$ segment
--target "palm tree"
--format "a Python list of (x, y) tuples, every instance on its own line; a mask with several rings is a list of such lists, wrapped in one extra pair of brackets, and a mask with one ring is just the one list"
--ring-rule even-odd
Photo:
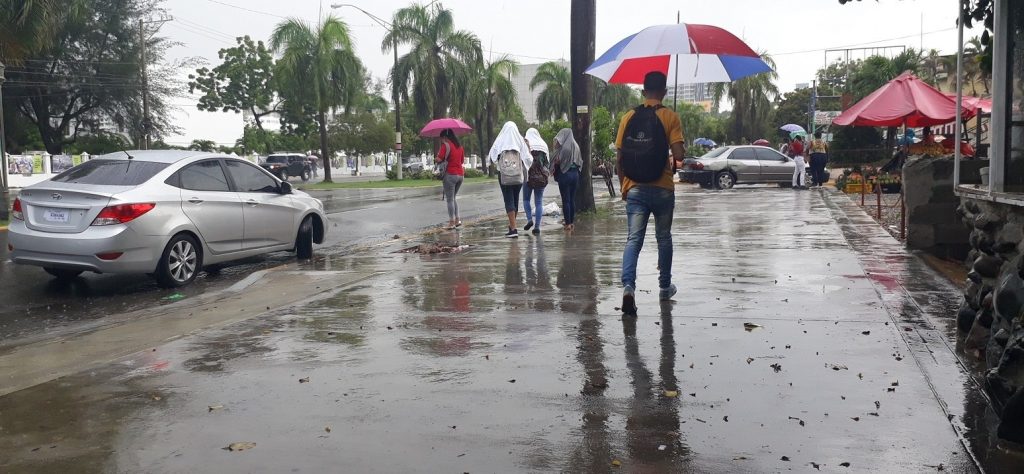
[(939, 88), (939, 80), (938, 76), (945, 63), (942, 57), (937, 49), (930, 49), (927, 54), (922, 58), (922, 68), (924, 80), (934, 86)]
[(712, 86), (713, 103), (717, 109), (723, 97), (728, 96), (733, 106), (731, 114), (733, 127), (732, 134), (733, 138), (761, 136), (769, 127), (768, 122), (774, 101), (780, 94), (775, 82), (778, 78), (775, 62), (769, 54), (762, 52), (759, 56), (772, 68), (771, 72), (753, 75), (728, 83), (717, 83)]
[(636, 90), (622, 84), (608, 84), (602, 81), (595, 79), (594, 96), (595, 94), (594, 105), (608, 109), (612, 114), (613, 118), (635, 106), (639, 103), (639, 95)]
[(0, 24), (5, 25), (0, 31), (0, 60), (8, 65), (20, 66), (23, 60), (49, 44), (59, 30), (55, 26), (64, 15), (75, 14), (80, 2), (66, 2), (54, 0), (8, 0), (0, 4)]
[(991, 70), (983, 66), (988, 63), (983, 58), (984, 47), (981, 41), (977, 36), (967, 41), (967, 45), (964, 49), (964, 62), (963, 66), (964, 74), (964, 80), (971, 84), (973, 95), (977, 96), (976, 86), (976, 82), (980, 81), (984, 88), (986, 95), (990, 95)]
[(571, 92), (571, 78), (569, 69), (557, 62), (546, 62), (540, 66), (529, 84), (531, 92), (540, 86), (544, 86), (537, 100), (538, 119), (542, 121), (561, 119), (568, 117), (572, 103)]
[(416, 116), (421, 119), (445, 117), (452, 103), (453, 76), (461, 66), (482, 64), (482, 52), (479, 39), (471, 32), (454, 28), (452, 11), (437, 4), (432, 7), (414, 5), (398, 10), (393, 17), (393, 29), (383, 38), (382, 47), (383, 52), (390, 52), (396, 43), (409, 46), (411, 50), (400, 58), (391, 74), (393, 83), (398, 83), (406, 100), (411, 95)]
[(330, 154), (328, 149), (327, 112), (339, 106), (352, 103), (354, 85), (362, 85), (363, 67), (353, 51), (348, 27), (342, 20), (329, 15), (315, 29), (303, 20), (292, 18), (279, 23), (272, 34), (270, 42), (271, 48), (280, 55), (275, 76), (281, 90), (281, 95), (286, 102), (291, 101), (293, 106), (306, 106), (314, 109), (319, 128), (321, 157), (323, 164), (325, 182), (331, 182)]
[(458, 98), (454, 107), (473, 121), (481, 150), (486, 150), (486, 144), (493, 142), (497, 118), (516, 106), (516, 90), (510, 78), (519, 71), (519, 64), (508, 56), (504, 56), (475, 68), (469, 67), (459, 69), (456, 75), (456, 89)]

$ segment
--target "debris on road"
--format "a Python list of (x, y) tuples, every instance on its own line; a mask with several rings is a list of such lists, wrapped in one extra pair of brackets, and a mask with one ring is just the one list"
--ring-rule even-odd
[(227, 450), (233, 452), (238, 452), (243, 451), (254, 448), (257, 444), (253, 442), (235, 442), (221, 449)]

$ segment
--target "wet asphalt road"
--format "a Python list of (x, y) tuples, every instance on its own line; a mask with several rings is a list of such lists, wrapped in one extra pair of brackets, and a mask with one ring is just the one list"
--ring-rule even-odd
[[(472, 246), (462, 254), (426, 256), (396, 252), (408, 243), (380, 246), (375, 253), (323, 254), (298, 270), (352, 272), (374, 275), (304, 302), (168, 342), (111, 362), (83, 360), (77, 373), (0, 397), (0, 470), (35, 472), (687, 472), (979, 472), (1023, 472), (1024, 459), (999, 448), (990, 437), (993, 417), (955, 346), (956, 289), (903, 249), (845, 197), (762, 188), (716, 193), (686, 189), (678, 198), (674, 231), (676, 297), (673, 302), (657, 302), (654, 242), (641, 256), (638, 277), (638, 319), (620, 317), (619, 263), (625, 235), (623, 205), (611, 204), (611, 217), (581, 221), (574, 236), (564, 235), (554, 223), (545, 224), (541, 238), (503, 239), (500, 221), (429, 235), (422, 240)], [(0, 355), (0, 365), (18, 363), (16, 354)], [(84, 349), (74, 339), (63, 350)]]
[[(108, 315), (165, 304), (178, 292), (187, 298), (225, 288), (256, 271), (277, 266), (294, 261), (294, 253), (280, 252), (232, 263), (215, 273), (202, 273), (191, 286), (177, 290), (160, 289), (145, 275), (108, 275), (84, 274), (72, 283), (59, 283), (39, 268), (12, 264), (8, 261), (5, 232), (0, 232), (0, 319), (0, 350), (10, 345), (50, 338), (102, 325)], [(311, 192), (325, 203), (331, 226), (325, 243), (316, 250), (325, 254), (344, 253), (391, 239), (394, 235), (407, 236), (447, 222), (447, 213), (438, 188), (379, 189), (351, 189)], [(465, 221), (502, 213), (501, 196), (496, 184), (480, 183), (464, 186), (459, 198), (461, 212)]]

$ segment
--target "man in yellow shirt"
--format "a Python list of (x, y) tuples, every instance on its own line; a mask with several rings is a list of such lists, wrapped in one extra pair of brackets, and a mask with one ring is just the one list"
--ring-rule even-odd
[[(674, 194), (673, 161), (668, 154), (671, 149), (673, 160), (682, 160), (685, 152), (685, 142), (679, 117), (675, 112), (661, 105), (667, 91), (665, 73), (651, 72), (645, 76), (643, 93), (645, 100), (643, 105), (624, 115), (620, 124), (616, 141), (617, 153), (617, 166), (623, 198), (626, 202), (628, 234), (623, 256), (621, 281), (623, 285), (622, 312), (635, 317), (637, 313), (635, 298), (637, 260), (643, 244), (650, 216), (654, 214), (656, 239), (658, 244), (659, 296), (662, 301), (671, 299), (677, 291), (675, 285), (671, 283), (672, 249), (671, 227), (675, 199)], [(661, 127), (648, 127), (654, 116)]]

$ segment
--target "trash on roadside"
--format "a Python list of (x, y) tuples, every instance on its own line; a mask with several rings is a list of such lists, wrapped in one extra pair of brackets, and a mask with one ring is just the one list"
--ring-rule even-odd
[(763, 326), (757, 324), (746, 322), (742, 325), (746, 331), (752, 331), (755, 329), (760, 328)]
[(220, 410), (224, 408), (224, 406), (222, 405), (211, 405), (209, 406), (208, 407), (208, 412), (211, 412), (216, 410)]
[(452, 254), (461, 252), (469, 248), (469, 245), (451, 245), (439, 243), (431, 243), (429, 244), (423, 244), (401, 250), (397, 253), (415, 253), (431, 255), (436, 254)]
[(678, 391), (674, 390), (665, 390), (664, 392), (664, 396), (670, 398), (674, 398), (678, 396)]
[(222, 449), (234, 452), (244, 451), (255, 447), (257, 443), (251, 442), (235, 442)]
[(175, 301), (183, 299), (187, 296), (181, 293), (175, 293), (173, 294), (163, 298), (165, 300), (171, 301)]
[(556, 216), (561, 215), (561, 210), (558, 205), (554, 202), (550, 202), (543, 206), (543, 215), (548, 216)]

